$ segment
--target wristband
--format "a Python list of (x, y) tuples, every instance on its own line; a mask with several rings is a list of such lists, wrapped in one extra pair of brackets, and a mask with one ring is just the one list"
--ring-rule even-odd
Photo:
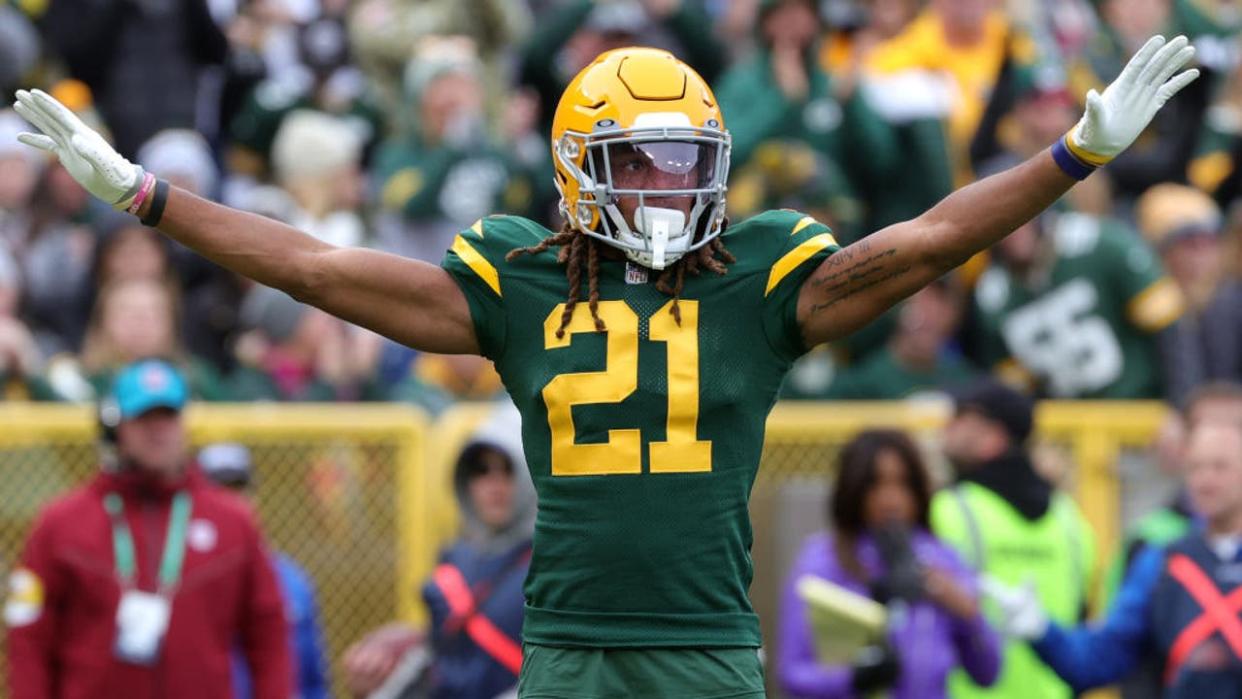
[(1069, 176), (1080, 181), (1092, 174), (1098, 168), (1080, 160), (1069, 148), (1066, 142), (1068, 134), (1055, 142), (1051, 149), (1052, 156), (1057, 165)]
[(118, 199), (111, 204), (113, 208), (119, 211), (127, 211), (129, 206), (126, 202), (132, 202), (132, 200), (141, 190), (146, 182), (146, 172), (140, 167), (138, 167), (139, 176), (135, 178), (134, 184)]
[(156, 177), (152, 174), (148, 172), (144, 173), (140, 187), (132, 202), (126, 210), (126, 212), (132, 215), (136, 215), (156, 184)]
[(154, 227), (158, 225), (162, 217), (169, 193), (170, 185), (166, 180), (160, 179), (155, 184), (150, 208), (146, 216), (141, 219), (142, 224), (149, 227)]
[(1073, 129), (1065, 135), (1065, 146), (1076, 159), (1090, 166), (1098, 168), (1107, 164), (1113, 159), (1111, 157), (1098, 155), (1087, 150), (1076, 143), (1072, 135), (1074, 131)]

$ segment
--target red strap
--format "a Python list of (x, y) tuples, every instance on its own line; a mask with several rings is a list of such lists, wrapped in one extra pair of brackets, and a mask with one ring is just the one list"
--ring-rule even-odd
[(1168, 565), (1170, 575), (1180, 583), (1204, 611), (1178, 635), (1170, 649), (1164, 677), (1166, 685), (1172, 684), (1184, 663), (1197, 646), (1219, 630), (1235, 655), (1242, 659), (1242, 624), (1237, 615), (1242, 608), (1242, 587), (1235, 589), (1226, 597), (1221, 595), (1215, 584), (1197, 564), (1183, 554), (1176, 554), (1170, 558)]
[(485, 616), (477, 612), (473, 596), (460, 570), (451, 564), (440, 564), (434, 571), (433, 580), (445, 596), (454, 618), (465, 619), (465, 630), (472, 640), (490, 656), (508, 669), (515, 675), (519, 674), (522, 660), (522, 652), (520, 646), (497, 627)]

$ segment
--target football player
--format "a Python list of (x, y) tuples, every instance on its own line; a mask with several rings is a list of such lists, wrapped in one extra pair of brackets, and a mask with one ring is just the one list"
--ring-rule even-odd
[(1195, 54), (1185, 38), (1152, 38), (1103, 94), (1091, 92), (1083, 119), (1051, 148), (1014, 168), (959, 190), (916, 219), (893, 225), (840, 250), (827, 227), (795, 211), (771, 211), (730, 226), (723, 216), (729, 159), (729, 134), (710, 88), (692, 69), (664, 51), (633, 47), (606, 52), (580, 72), (566, 89), (555, 114), (551, 140), (564, 224), (556, 233), (522, 218), (489, 216), (457, 236), (440, 267), (364, 249), (334, 248), (275, 221), (228, 209), (171, 187), (125, 160), (65, 107), (41, 91), (19, 91), (17, 108), (42, 134), (23, 134), (22, 142), (49, 151), (92, 193), (227, 268), (422, 351), (482, 354), (492, 359), (523, 416), (522, 437), (540, 502), (528, 583), (520, 696), (762, 697), (761, 632), (747, 595), (751, 572), (748, 495), (758, 467), (767, 415), (789, 364), (809, 347), (846, 335), (1027, 221), (1130, 144), (1163, 104), (1198, 75), (1181, 69)]

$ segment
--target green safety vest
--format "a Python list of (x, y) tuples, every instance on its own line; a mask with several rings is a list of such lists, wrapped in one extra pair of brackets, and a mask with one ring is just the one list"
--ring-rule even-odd
[[(1061, 492), (1054, 493), (1049, 510), (1036, 521), (1025, 518), (997, 493), (978, 484), (965, 482), (937, 493), (932, 502), (931, 521), (935, 534), (958, 551), (970, 566), (998, 581), (1017, 587), (1033, 580), (1040, 600), (1052, 621), (1068, 625), (1077, 624), (1086, 601), (1095, 550), (1094, 534), (1073, 500)], [(1022, 641), (1011, 641), (1004, 644), (1001, 673), (993, 687), (980, 688), (960, 669), (950, 676), (948, 695), (957, 699), (981, 697), (1010, 697), (1026, 699), (1070, 699), (1074, 692)], [(984, 615), (995, 624), (1001, 612), (985, 600), (983, 604)]]

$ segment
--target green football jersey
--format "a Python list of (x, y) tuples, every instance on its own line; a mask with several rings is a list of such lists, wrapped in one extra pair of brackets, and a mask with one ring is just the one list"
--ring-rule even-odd
[(587, 302), (587, 274), (582, 275), (581, 300), (563, 337), (557, 337), (568, 288), (564, 266), (556, 262), (556, 250), (504, 260), (509, 250), (536, 244), (551, 232), (536, 223), (516, 217), (487, 217), (458, 236), (443, 263), (466, 294), (482, 353), (492, 360), (523, 417), (522, 438), (540, 502), (527, 587), (523, 640), (546, 645), (601, 647), (751, 647), (761, 645), (758, 621), (747, 596), (752, 573), (748, 499), (760, 458), (766, 419), (790, 363), (805, 351), (796, 319), (796, 302), (801, 281), (838, 247), (827, 227), (801, 214), (780, 209), (729, 227), (721, 239), (737, 259), (724, 274), (687, 275), (680, 301), (680, 325), (671, 314), (672, 299), (656, 289), (657, 274), (621, 259), (599, 261), (599, 313), (607, 331), (596, 331)]
[(1052, 397), (1127, 399), (1156, 397), (1160, 394), (1161, 382), (1154, 333), (1170, 324), (1182, 313), (1181, 295), (1173, 282), (1164, 276), (1160, 262), (1140, 239), (1116, 222), (1079, 214), (1061, 215), (1050, 232), (1055, 259), (1040, 280), (1021, 281), (1001, 265), (994, 265), (981, 276), (974, 294), (979, 359), (1003, 373), (1018, 372), (1035, 381)]

